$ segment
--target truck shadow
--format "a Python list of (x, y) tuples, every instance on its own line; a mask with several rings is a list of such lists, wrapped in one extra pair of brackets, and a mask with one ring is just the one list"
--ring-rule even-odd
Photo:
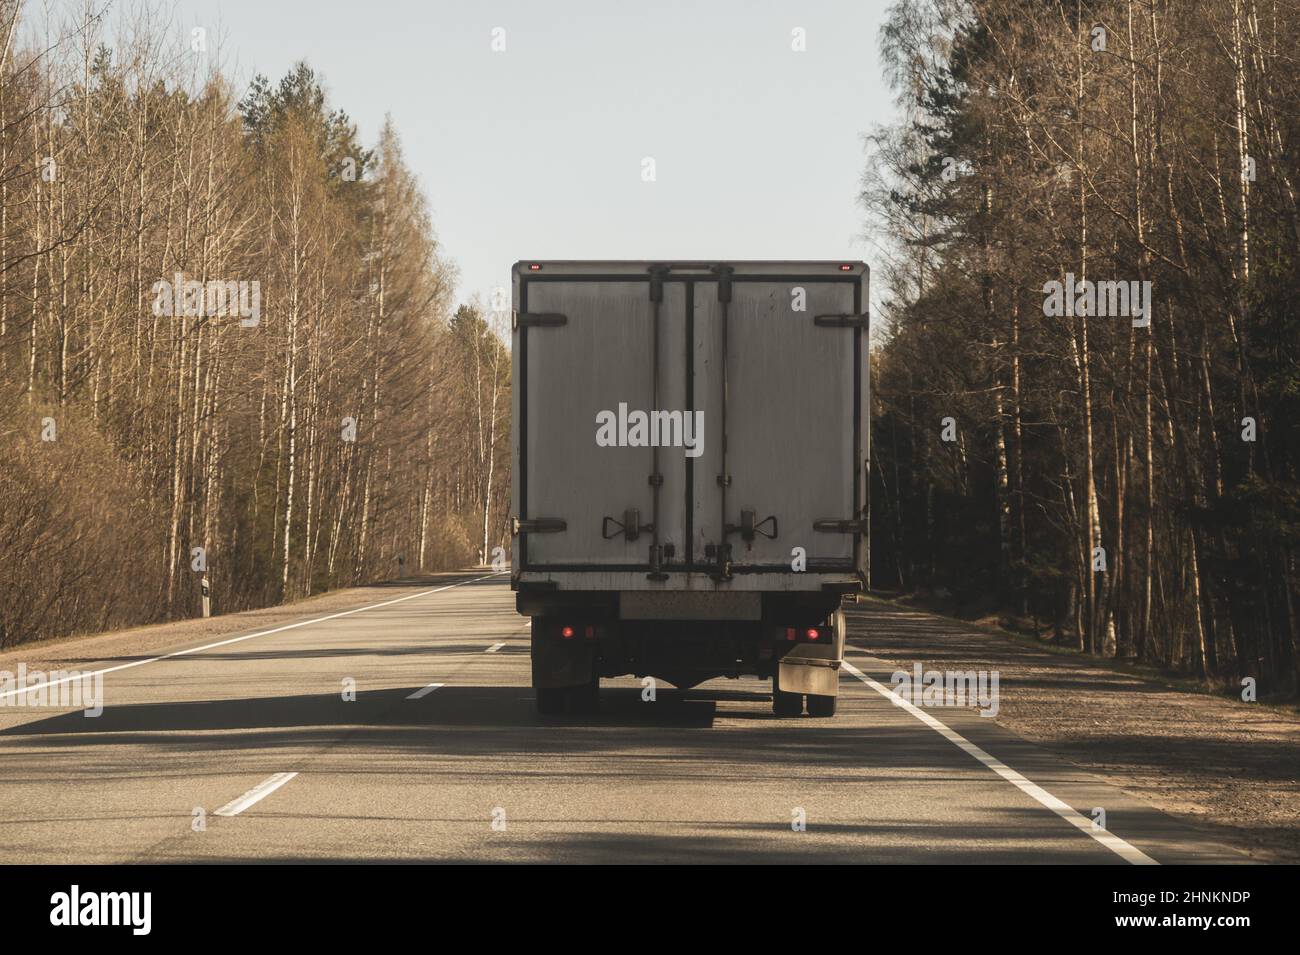
[[(422, 687), (417, 686), (359, 691), (354, 701), (344, 701), (340, 692), (314, 694), (113, 705), (110, 697), (99, 717), (87, 717), (82, 710), (65, 711), (0, 730), (0, 739), (64, 737), (62, 741), (73, 745), (108, 740), (119, 743), (163, 738), (162, 734), (250, 731), (249, 743), (257, 746), (258, 731), (279, 733), (282, 739), (298, 730), (308, 738), (318, 731), (348, 731), (364, 735), (435, 726), (526, 730), (550, 726), (711, 728), (718, 704), (711, 694), (696, 689), (688, 692), (659, 688), (654, 701), (642, 700), (640, 688), (605, 688), (598, 712), (553, 717), (536, 714), (530, 687), (444, 686), (419, 699), (408, 698)], [(753, 698), (760, 708), (767, 700), (759, 694), (719, 694), (717, 698)], [(36, 709), (9, 708), (10, 716), (39, 713)], [(193, 741), (202, 746), (202, 736)]]
[(562, 716), (536, 716), (536, 722), (549, 725), (596, 726), (610, 727), (667, 726), (709, 728), (713, 726), (717, 705), (716, 700), (691, 698), (679, 691), (659, 689), (653, 702), (642, 699), (641, 690), (634, 688), (609, 688), (602, 690), (599, 708), (597, 712)]

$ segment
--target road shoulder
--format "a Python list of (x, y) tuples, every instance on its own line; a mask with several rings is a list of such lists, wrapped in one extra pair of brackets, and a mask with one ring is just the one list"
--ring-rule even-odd
[(1000, 700), (996, 723), (1171, 815), (1211, 828), (1217, 836), (1262, 862), (1300, 862), (1300, 716), (1281, 708), (1183, 689), (1087, 658), (1050, 652), (988, 629), (897, 604), (872, 599), (849, 610), (849, 643), (907, 671), (917, 662), (926, 670), (997, 670), (1000, 674)]

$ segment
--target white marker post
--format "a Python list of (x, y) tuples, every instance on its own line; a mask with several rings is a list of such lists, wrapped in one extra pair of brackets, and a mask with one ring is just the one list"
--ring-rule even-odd
[(202, 614), (204, 618), (210, 617), (210, 590), (208, 577), (204, 576), (201, 581), (202, 605)]

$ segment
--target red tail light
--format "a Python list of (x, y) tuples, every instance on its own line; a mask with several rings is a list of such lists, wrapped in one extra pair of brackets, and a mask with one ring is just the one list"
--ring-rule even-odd
[(781, 640), (781, 630), (784, 630), (784, 638), (786, 642), (797, 643), (827, 643), (831, 642), (832, 629), (828, 627), (787, 626), (777, 631), (774, 635), (777, 640)]
[(561, 636), (565, 639), (571, 639), (574, 635), (575, 632), (573, 627), (569, 626), (565, 626), (561, 628)]
[(588, 625), (585, 627), (584, 636), (588, 639), (595, 639), (595, 627), (592, 625)]

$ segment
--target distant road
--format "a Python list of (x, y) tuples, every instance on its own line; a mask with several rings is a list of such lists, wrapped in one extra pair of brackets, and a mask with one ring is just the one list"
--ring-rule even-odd
[[(540, 718), (531, 707), (527, 621), (515, 614), (506, 576), (478, 573), (416, 585), (369, 588), (353, 607), (149, 654), (111, 655), (111, 641), (95, 644), (107, 657), (77, 665), (105, 669), (106, 710), (97, 718), (56, 710), (0, 707), (0, 862), (131, 862), (333, 860), (640, 862), (1100, 863), (1245, 861), (1245, 856), (1028, 744), (967, 708), (908, 710), (882, 694), (894, 667), (851, 648), (835, 719), (774, 719), (765, 680), (713, 681), (685, 695), (664, 687), (647, 703), (637, 680), (607, 681), (600, 716)], [(1093, 808), (1105, 808), (1107, 830), (1092, 830)], [(343, 700), (344, 680), (355, 681), (356, 701)], [(870, 606), (854, 625), (872, 625)], [(806, 831), (791, 829), (801, 811)]]

